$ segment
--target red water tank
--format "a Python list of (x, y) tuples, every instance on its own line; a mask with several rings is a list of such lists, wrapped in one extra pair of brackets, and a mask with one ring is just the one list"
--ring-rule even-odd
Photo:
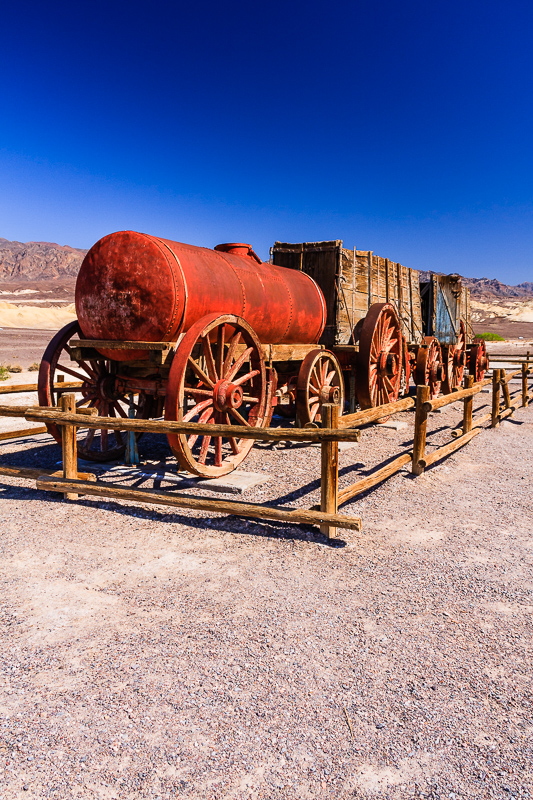
[[(133, 231), (122, 231), (105, 236), (90, 249), (83, 262), (77, 279), (75, 299), (77, 316), (85, 338), (119, 341), (174, 341), (194, 323), (207, 314), (215, 313), (240, 315), (251, 325), (263, 343), (316, 343), (325, 326), (326, 310), (323, 294), (315, 282), (303, 272), (275, 266), (261, 261), (249, 245), (238, 243), (219, 245), (214, 250), (171, 241)], [(107, 351), (107, 355), (116, 359), (139, 358), (139, 351)]]

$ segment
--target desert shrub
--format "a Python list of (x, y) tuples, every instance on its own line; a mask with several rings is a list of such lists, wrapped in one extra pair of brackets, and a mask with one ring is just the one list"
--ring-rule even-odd
[(38, 371), (40, 367), (39, 363), (35, 362), (28, 367), (28, 371)]
[(0, 381), (2, 381), (7, 380), (9, 376), (9, 372), (7, 368), (4, 366), (0, 366)]
[(8, 372), (13, 374), (16, 373), (20, 373), (23, 371), (21, 366), (19, 365), (6, 365), (6, 368)]
[(505, 341), (505, 338), (500, 335), (496, 333), (490, 332), (485, 332), (480, 334), (476, 334), (476, 337), (483, 339), (486, 341)]

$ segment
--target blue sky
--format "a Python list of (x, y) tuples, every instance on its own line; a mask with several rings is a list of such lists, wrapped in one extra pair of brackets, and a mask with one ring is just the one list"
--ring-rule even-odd
[(342, 238), (346, 246), (367, 249), (414, 267), (498, 278), (511, 284), (533, 279), (533, 133), (532, 82), (533, 5), (520, 2), (389, 2), (227, 2), (62, 2), (30, 2), (3, 6), (0, 58), (0, 236), (8, 239), (55, 241), (85, 248), (112, 230), (129, 228), (205, 246), (234, 240), (250, 242), (264, 259), (275, 239), (294, 241)]

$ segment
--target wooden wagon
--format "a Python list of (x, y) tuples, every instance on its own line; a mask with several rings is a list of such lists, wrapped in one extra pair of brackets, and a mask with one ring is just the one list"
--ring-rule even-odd
[[(440, 376), (441, 362), (419, 356), (436, 352), (437, 339), (425, 336), (417, 272), (366, 251), (345, 250), (341, 241), (274, 245), (271, 264), (261, 262), (250, 246), (239, 242), (220, 245), (211, 250), (129, 231), (107, 235), (92, 247), (83, 263), (75, 289), (78, 320), (57, 333), (44, 354), (39, 373), (39, 399), (42, 406), (58, 405), (58, 373), (80, 381), (79, 408), (86, 407), (101, 416), (160, 418), (211, 425), (213, 434), (168, 435), (169, 445), (183, 468), (205, 477), (224, 475), (239, 466), (251, 448), (254, 441), (222, 433), (229, 426), (268, 427), (274, 411), (294, 417), (300, 426), (319, 424), (323, 403), (336, 403), (342, 409), (369, 408), (396, 400), (408, 387), (412, 363), (426, 383)], [(125, 452), (126, 433), (93, 428), (79, 432), (78, 452), (83, 459), (105, 461), (120, 458)], [(61, 442), (61, 427), (50, 424), (50, 432)]]
[[(416, 383), (430, 385), (432, 398), (441, 392), (449, 393), (460, 386), (465, 366), (480, 380), (488, 365), (484, 343), (473, 338), (470, 322), (469, 289), (463, 285), (459, 275), (425, 274), (368, 251), (345, 249), (341, 240), (310, 243), (275, 243), (271, 250), (271, 263), (307, 273), (318, 283), (326, 299), (327, 323), (320, 341), (338, 357), (349, 387), (350, 410), (357, 404), (364, 408), (392, 401), (401, 392), (407, 392), (411, 375)], [(397, 314), (398, 326), (386, 306), (391, 306)], [(399, 353), (394, 340), (398, 336), (402, 339)], [(394, 345), (390, 348), (386, 340), (389, 335)], [(383, 324), (383, 314), (387, 319), (387, 325)]]

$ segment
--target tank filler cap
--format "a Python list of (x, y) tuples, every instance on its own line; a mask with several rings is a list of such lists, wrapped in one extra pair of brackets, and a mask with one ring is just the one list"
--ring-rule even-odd
[(261, 259), (257, 255), (249, 244), (243, 243), (222, 243), (215, 246), (213, 250), (235, 255), (254, 258), (258, 263), (262, 263)]

